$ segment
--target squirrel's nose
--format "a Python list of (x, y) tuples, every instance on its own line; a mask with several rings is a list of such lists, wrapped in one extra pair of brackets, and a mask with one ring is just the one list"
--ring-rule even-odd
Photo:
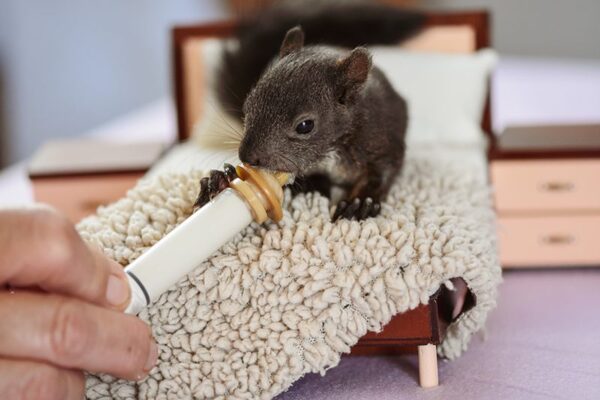
[(248, 164), (252, 166), (260, 166), (260, 159), (258, 155), (254, 152), (245, 150), (246, 149), (240, 149), (240, 161), (241, 161)]
[(251, 154), (247, 159), (245, 162), (252, 166), (260, 166), (260, 158), (257, 156), (259, 155)]

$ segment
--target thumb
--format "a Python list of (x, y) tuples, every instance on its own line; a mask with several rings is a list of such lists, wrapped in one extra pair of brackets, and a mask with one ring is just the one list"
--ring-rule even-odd
[(74, 297), (106, 307), (121, 310), (126, 308), (130, 295), (128, 280), (120, 265), (103, 255), (99, 250), (89, 248), (80, 237), (71, 223), (64, 217), (54, 211), (48, 209), (0, 211), (0, 255), (0, 284), (8, 284), (14, 287), (37, 287), (46, 291)]

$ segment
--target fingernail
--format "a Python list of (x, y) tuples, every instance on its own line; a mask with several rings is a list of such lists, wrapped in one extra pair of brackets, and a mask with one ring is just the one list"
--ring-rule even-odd
[(152, 340), (148, 358), (145, 365), (144, 370), (146, 373), (150, 371), (156, 364), (158, 357), (158, 348), (156, 343)]
[(130, 291), (128, 283), (119, 277), (115, 275), (110, 275), (108, 280), (106, 294), (106, 298), (109, 303), (114, 306), (121, 306), (128, 300)]

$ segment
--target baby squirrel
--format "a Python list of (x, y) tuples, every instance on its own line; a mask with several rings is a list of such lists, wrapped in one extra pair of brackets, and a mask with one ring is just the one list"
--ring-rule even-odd
[[(299, 25), (289, 29), (279, 47), (279, 55), (269, 62), (264, 48), (258, 54), (244, 54), (252, 41), (257, 49), (278, 33), (282, 26), (295, 20), (283, 13), (262, 15), (262, 21), (253, 21), (259, 27), (253, 31), (247, 26), (242, 32), (238, 49), (232, 54), (225, 53), (224, 64), (221, 74), (226, 89), (220, 92), (220, 101), (243, 119), (244, 133), (239, 149), (239, 157), (242, 162), (261, 168), (291, 173), (297, 178), (294, 187), (304, 191), (318, 191), (330, 197), (332, 187), (344, 189), (344, 199), (338, 203), (332, 220), (343, 218), (359, 220), (378, 215), (380, 206), (402, 166), (405, 150), (404, 140), (407, 122), (406, 103), (392, 87), (382, 71), (373, 65), (368, 50), (360, 46), (350, 50), (336, 45), (354, 43), (395, 43), (416, 31), (422, 20), (421, 15), (383, 6), (361, 5), (343, 8), (342, 13), (333, 14), (322, 11), (296, 20), (310, 27), (308, 32), (320, 44), (305, 45), (305, 33)], [(235, 169), (227, 164), (223, 171), (214, 170), (201, 181), (201, 189), (196, 205), (201, 206), (227, 187), (229, 181), (235, 178)], [(240, 68), (241, 64), (254, 71), (258, 78), (254, 83)], [(372, 32), (358, 36), (354, 30), (371, 25)]]

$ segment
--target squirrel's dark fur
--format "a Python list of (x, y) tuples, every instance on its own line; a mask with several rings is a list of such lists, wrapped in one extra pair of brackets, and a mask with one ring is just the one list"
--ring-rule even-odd
[[(379, 202), (383, 200), (402, 165), (405, 150), (404, 139), (407, 121), (406, 103), (392, 87), (382, 72), (372, 64), (370, 54), (364, 47), (346, 48), (361, 44), (396, 43), (414, 32), (422, 21), (421, 16), (390, 7), (367, 5), (353, 5), (334, 10), (324, 10), (298, 15), (273, 10), (251, 23), (245, 23), (239, 33), (239, 48), (225, 52), (221, 78), (220, 100), (226, 110), (242, 110), (234, 113), (244, 119), (244, 134), (239, 150), (240, 160), (254, 166), (293, 173), (306, 190), (316, 189), (328, 195), (332, 185), (345, 189), (346, 199), (338, 204), (334, 219), (341, 217), (362, 219), (379, 213)], [(298, 22), (302, 25), (288, 29)]]
[(242, 19), (236, 30), (237, 46), (224, 52), (218, 78), (217, 95), (227, 111), (241, 118), (244, 100), (266, 68), (278, 54), (282, 40), (288, 30), (295, 26), (301, 26), (305, 34), (305, 45), (319, 44), (336, 46), (350, 49), (359, 46), (396, 44), (410, 37), (420, 30), (424, 22), (424, 15), (418, 12), (410, 11), (396, 7), (344, 1), (345, 2), (320, 2), (303, 6), (305, 2), (300, 2), (295, 8), (287, 4), (276, 5), (250, 18)]

